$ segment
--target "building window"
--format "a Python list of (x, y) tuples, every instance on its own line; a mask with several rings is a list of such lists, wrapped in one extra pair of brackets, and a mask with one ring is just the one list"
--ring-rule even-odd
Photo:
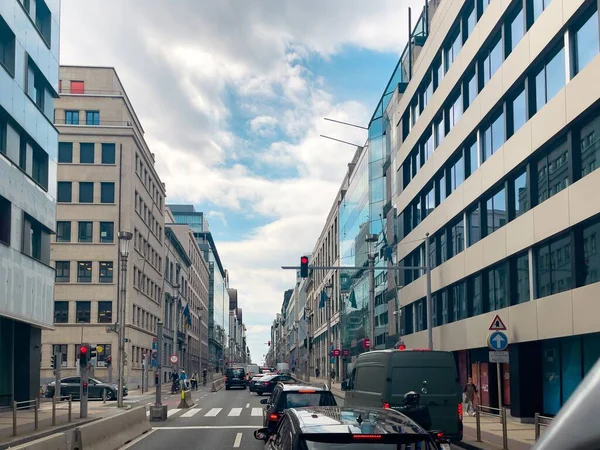
[(506, 192), (505, 188), (503, 187), (490, 198), (486, 201), (487, 235), (489, 235), (503, 226), (507, 223)]
[(77, 323), (90, 323), (91, 315), (91, 301), (76, 301), (76, 319)]
[(433, 94), (433, 80), (431, 76), (429, 76), (427, 83), (424, 90), (423, 91), (423, 111), (425, 108), (429, 103)]
[(46, 43), (49, 48), (51, 44), (51, 13), (45, 2), (42, 0), (35, 0), (35, 24)]
[(85, 82), (83, 81), (79, 81), (71, 80), (70, 83), (70, 93), (73, 94), (84, 94), (85, 92)]
[(445, 65), (445, 71), (447, 72), (456, 58), (462, 47), (462, 37), (459, 25), (454, 31), (451, 36), (448, 46), (445, 52), (445, 57), (444, 61)]
[(484, 53), (484, 57), (481, 63), (482, 77), (483, 75), (482, 82), (479, 91), (482, 90), (502, 64), (503, 60), (502, 55), (502, 42), (501, 35), (499, 35), (490, 43), (488, 52)]
[(1, 16), (0, 17), (0, 63), (8, 72), (14, 78), (15, 70), (15, 35)]
[(527, 252), (523, 254), (512, 258), (511, 263), (512, 268), (511, 279), (516, 280), (516, 284), (512, 282), (513, 286), (512, 293), (512, 304), (520, 304), (530, 300), (530, 290), (529, 267), (529, 257)]
[(511, 103), (512, 121), (512, 134), (516, 133), (527, 121), (527, 116), (526, 95), (524, 87), (514, 98)]
[(98, 301), (98, 323), (112, 323), (112, 301)]
[(43, 113), (46, 114), (45, 108), (46, 104), (45, 102), (48, 83), (41, 72), (30, 57), (25, 58), (27, 62), (26, 83), (26, 90), (27, 94)]
[(486, 312), (501, 309), (509, 306), (508, 295), (508, 264), (504, 262), (492, 268), (487, 271), (488, 289), (488, 301), (486, 306)]
[(468, 298), (470, 298), (472, 302), (472, 316), (476, 316), (483, 313), (483, 307), (482, 284), (482, 278), (481, 273), (477, 275), (472, 277), (468, 281)]
[(525, 23), (523, 11), (521, 2), (517, 2), (517, 5), (515, 9), (512, 13), (508, 27), (509, 29), (507, 34), (511, 42), (507, 42), (507, 55), (511, 53), (523, 37), (525, 33)]
[(480, 209), (479, 205), (478, 205), (467, 212), (468, 242), (469, 246), (473, 245), (478, 242), (481, 238), (481, 216)]
[(94, 189), (94, 182), (79, 182), (79, 203), (93, 203)]
[(552, 0), (530, 0), (532, 6), (533, 16), (533, 20), (535, 23), (535, 21), (549, 5), (551, 1)]
[(535, 251), (535, 266), (537, 285), (537, 293), (536, 298), (540, 298), (572, 289), (571, 241), (570, 235), (566, 235), (558, 238), (553, 239), (537, 247)]
[(593, 8), (586, 15), (585, 21), (575, 30), (573, 39), (574, 57), (574, 73), (576, 74), (583, 70), (587, 65), (599, 52), (599, 40), (600, 42), (597, 5), (594, 3)]
[(569, 169), (568, 146), (565, 140), (557, 148), (549, 152), (545, 155), (541, 157), (537, 164), (537, 178), (538, 200), (537, 205), (541, 203), (569, 186)]
[[(434, 147), (434, 136), (431, 134), (428, 135), (423, 142), (423, 156), (422, 160), (424, 164), (429, 158), (433, 155)], [(419, 164), (418, 157), (414, 160), (413, 173), (413, 178), (417, 174), (421, 164)]]
[(448, 192), (451, 193), (459, 187), (463, 183), (465, 178), (464, 167), (464, 159), (461, 153), (459, 158), (452, 164), (448, 171), (449, 187), (450, 191)]
[(47, 228), (35, 219), (27, 214), (24, 214), (23, 227), (23, 245), (22, 249), (23, 253), (48, 265), (50, 261), (50, 233)]
[(474, 101), (477, 95), (477, 80), (476, 73), (473, 69), (471, 72), (466, 75), (465, 85), (463, 89), (464, 93), (465, 93), (464, 98), (465, 110), (469, 108), (469, 107)]
[(111, 357), (111, 348), (112, 350), (111, 344), (101, 344), (102, 348), (102, 351), (98, 351), (97, 354), (97, 366), (100, 367), (106, 367), (107, 365), (108, 358)]
[(71, 110), (66, 110), (65, 113), (65, 124), (70, 125), (79, 125), (79, 111)]
[(94, 143), (80, 143), (80, 164), (94, 164), (95, 156), (95, 147)]
[(465, 220), (461, 219), (454, 224), (450, 226), (450, 243), (449, 247), (450, 253), (450, 258), (456, 255), (464, 250), (464, 221)]
[(447, 195), (447, 188), (446, 175), (444, 170), (441, 170), (441, 175), (438, 179), (436, 185), (437, 183), (438, 192), (439, 196), (439, 200), (437, 203), (438, 206), (440, 204), (446, 199)]
[(11, 203), (4, 197), (0, 196), (0, 242), (6, 245), (10, 245), (11, 231), (11, 224), (12, 210)]
[(505, 138), (504, 113), (501, 111), (494, 116), (493, 116), (488, 125), (482, 132), (481, 140), (482, 144), (482, 161), (486, 161), (488, 159), (503, 145)]
[(67, 356), (68, 345), (66, 344), (54, 344), (52, 350), (52, 354), (54, 355), (61, 354), (62, 358), (61, 368), (62, 367), (67, 367), (68, 363)]
[(461, 282), (449, 288), (449, 292), (451, 296), (452, 307), (453, 313), (455, 320), (460, 320), (468, 318), (468, 308), (466, 286), (465, 282)]
[(470, 1), (468, 5), (465, 10), (465, 14), (463, 14), (463, 28), (465, 31), (465, 42), (472, 33), (476, 25), (477, 21), (477, 17), (475, 5), (475, 1)]
[(445, 129), (443, 117), (441, 117), (435, 122), (434, 126), (435, 140), (435, 148), (439, 147), (445, 135)]
[(598, 238), (600, 235), (600, 222), (597, 222), (589, 226), (588, 226), (583, 229), (583, 259), (584, 257), (581, 284), (584, 285), (588, 285), (600, 281), (600, 260), (598, 250)]
[(100, 242), (103, 243), (113, 243), (114, 241), (114, 222), (100, 222)]
[(69, 303), (68, 301), (54, 301), (54, 323), (62, 324), (63, 323), (68, 323)]
[(99, 111), (86, 111), (86, 125), (91, 125), (95, 126), (100, 125), (100, 115)]
[(101, 185), (101, 203), (113, 203), (115, 202), (114, 193), (115, 195), (114, 188), (114, 183), (112, 182), (102, 182)]
[(93, 222), (89, 221), (78, 222), (78, 242), (83, 243), (91, 243), (93, 240)]
[(56, 261), (56, 269), (55, 282), (63, 282), (67, 283), (70, 282), (70, 261)]
[(70, 182), (59, 181), (57, 188), (57, 202), (71, 203), (72, 199), (72, 183)]
[(78, 268), (77, 281), (80, 283), (91, 283), (92, 277), (92, 261), (78, 261)]
[(57, 221), (56, 238), (56, 242), (71, 242), (71, 221)]
[(435, 191), (434, 186), (430, 186), (429, 191), (425, 193), (423, 197), (424, 199), (424, 217), (428, 216), (432, 213), (435, 208)]
[(115, 164), (115, 144), (113, 143), (102, 143), (102, 164)]
[(99, 262), (99, 283), (113, 283), (113, 261), (107, 262)]
[[(600, 117), (596, 117), (581, 128), (579, 148), (581, 164), (581, 170), (580, 177), (584, 177), (595, 170), (599, 166), (596, 163), (600, 156)], [(597, 130), (599, 134), (595, 134)]]
[(448, 110), (447, 114), (449, 125), (449, 130), (451, 130), (458, 122), (462, 115), (463, 111), (463, 101), (462, 96), (459, 91), (456, 97), (455, 97), (454, 101)]
[(527, 173), (525, 169), (521, 173), (517, 174), (512, 180), (514, 192), (514, 217), (518, 217), (524, 213), (529, 210), (529, 192), (527, 180)]
[(548, 60), (545, 64), (535, 76), (536, 109), (536, 113), (563, 88), (566, 82), (565, 65), (565, 55), (563, 45), (553, 52)]
[(59, 142), (58, 153), (58, 163), (73, 163), (73, 143), (69, 142)]
[(465, 150), (465, 154), (468, 159), (465, 164), (465, 165), (468, 170), (467, 177), (473, 174), (477, 170), (480, 165), (480, 161), (477, 140), (473, 139), (470, 144), (468, 144)]

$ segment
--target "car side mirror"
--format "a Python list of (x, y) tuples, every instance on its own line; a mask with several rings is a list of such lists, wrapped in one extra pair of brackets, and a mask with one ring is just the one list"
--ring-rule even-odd
[(268, 428), (262, 428), (254, 431), (254, 435), (255, 439), (264, 441), (266, 442), (267, 441), (269, 437), (269, 433)]
[(265, 398), (260, 400), (260, 404), (266, 404), (264, 405), (268, 404), (268, 398)]
[(343, 381), (341, 385), (341, 389), (342, 391), (346, 391), (348, 386), (348, 385), (347, 381)]

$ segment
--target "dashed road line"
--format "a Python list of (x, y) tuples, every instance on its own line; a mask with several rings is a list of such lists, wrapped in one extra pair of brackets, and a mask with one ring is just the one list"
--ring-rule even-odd
[(222, 409), (223, 408), (212, 408), (206, 415), (205, 413), (205, 417), (214, 417), (218, 415)]
[(235, 439), (233, 446), (233, 448), (239, 448), (241, 443), (242, 435), (242, 433), (240, 432), (238, 432)]

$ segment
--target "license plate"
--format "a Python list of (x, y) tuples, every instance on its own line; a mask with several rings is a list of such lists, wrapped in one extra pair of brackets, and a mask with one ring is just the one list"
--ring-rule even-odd
[(444, 443), (440, 444), (440, 446), (441, 450), (451, 450), (451, 448), (450, 444)]

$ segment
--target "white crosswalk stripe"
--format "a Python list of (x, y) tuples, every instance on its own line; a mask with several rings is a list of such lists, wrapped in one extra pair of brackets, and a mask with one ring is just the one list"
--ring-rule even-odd
[(242, 408), (232, 408), (229, 413), (228, 416), (240, 416), (241, 412), (242, 412)]
[(222, 408), (213, 408), (205, 414), (205, 417), (214, 417), (218, 415), (221, 412)]
[(180, 416), (180, 417), (184, 418), (188, 418), (192, 417), (202, 410), (202, 408), (193, 408), (195, 409), (191, 409), (185, 413)]
[(252, 416), (262, 416), (262, 408), (252, 408), (251, 415)]
[(180, 411), (180, 409), (169, 409), (167, 413), (167, 417), (171, 417), (174, 414)]

